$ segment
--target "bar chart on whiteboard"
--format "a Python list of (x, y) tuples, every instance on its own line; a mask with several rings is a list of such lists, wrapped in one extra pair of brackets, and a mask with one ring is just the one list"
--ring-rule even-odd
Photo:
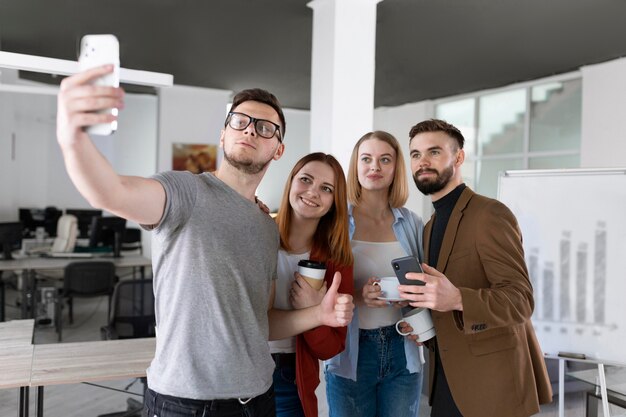
[(558, 331), (562, 333), (591, 331), (597, 336), (601, 336), (603, 327), (615, 328), (617, 323), (607, 323), (606, 314), (606, 301), (607, 237), (606, 222), (599, 221), (593, 239), (572, 241), (572, 231), (563, 231), (558, 242), (558, 258), (551, 260), (544, 259), (541, 263), (541, 248), (531, 247), (526, 256), (530, 279), (535, 291), (535, 312), (533, 316), (533, 322), (547, 332)]
[(563, 172), (556, 171), (534, 175), (532, 170), (520, 175), (500, 178), (499, 199), (513, 211), (522, 231), (526, 262), (534, 293), (535, 306), (532, 321), (543, 352), (556, 355), (559, 351), (582, 353), (590, 357), (626, 364), (626, 215), (626, 175), (623, 170), (613, 174), (584, 171), (578, 172)]

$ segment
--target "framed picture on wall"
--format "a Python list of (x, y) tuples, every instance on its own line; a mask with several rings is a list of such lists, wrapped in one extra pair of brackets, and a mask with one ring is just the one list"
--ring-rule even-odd
[(198, 173), (215, 171), (217, 163), (217, 145), (211, 144), (196, 144), (174, 143), (172, 151), (172, 170), (189, 171), (193, 173)]

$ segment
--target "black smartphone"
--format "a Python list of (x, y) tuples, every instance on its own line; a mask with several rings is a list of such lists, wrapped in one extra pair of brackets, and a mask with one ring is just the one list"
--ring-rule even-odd
[(423, 273), (419, 260), (413, 256), (407, 256), (405, 257), (397, 258), (392, 260), (391, 264), (395, 274), (402, 285), (425, 285), (424, 281), (416, 280), (410, 280), (405, 277), (408, 272), (412, 272)]

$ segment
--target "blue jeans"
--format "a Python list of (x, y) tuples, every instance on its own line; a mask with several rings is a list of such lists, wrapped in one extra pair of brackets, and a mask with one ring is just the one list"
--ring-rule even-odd
[(422, 373), (410, 373), (406, 368), (406, 360), (403, 337), (397, 333), (394, 326), (389, 326), (378, 329), (368, 330), (360, 330), (359, 339), (359, 350), (357, 370), (357, 381), (341, 377), (326, 371), (326, 386), (330, 417), (413, 417), (418, 415), (422, 380)]
[(301, 401), (299, 397), (296, 382), (296, 371), (295, 366), (282, 364), (278, 362), (273, 375), (276, 412), (276, 417), (304, 417)]
[(275, 412), (273, 388), (271, 387), (267, 392), (251, 399), (246, 404), (242, 404), (238, 399), (218, 400), (209, 400), (203, 401), (169, 396), (160, 394), (147, 388), (144, 399), (144, 407), (142, 413), (142, 417), (275, 417)]

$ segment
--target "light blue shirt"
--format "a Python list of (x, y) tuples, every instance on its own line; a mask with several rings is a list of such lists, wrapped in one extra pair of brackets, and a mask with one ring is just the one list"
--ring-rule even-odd
[[(391, 208), (395, 219), (392, 227), (396, 238), (407, 255), (415, 256), (423, 262), (422, 238), (424, 225), (420, 217), (409, 209), (403, 208)], [(331, 359), (325, 361), (326, 371), (331, 372), (339, 376), (356, 381), (357, 366), (359, 349), (359, 326), (357, 308), (356, 306), (352, 322), (348, 326), (345, 350)], [(422, 357), (421, 348), (406, 337), (404, 341), (407, 366), (410, 373), (421, 372), (422, 368)], [(351, 240), (355, 230), (354, 218), (352, 214), (353, 207), (351, 204), (348, 208), (349, 214), (349, 231)]]

